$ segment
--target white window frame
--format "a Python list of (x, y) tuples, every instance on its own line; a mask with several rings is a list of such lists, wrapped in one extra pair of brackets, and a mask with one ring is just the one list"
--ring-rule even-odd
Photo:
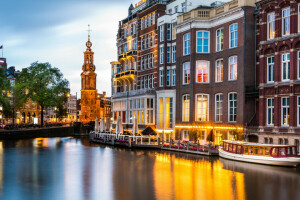
[[(182, 121), (185, 122), (189, 122), (190, 120), (190, 106), (191, 102), (190, 95), (188, 94), (186, 94), (182, 96)], [(189, 99), (187, 106), (189, 107), (185, 108), (185, 97), (188, 98), (189, 98)], [(187, 112), (187, 118), (185, 121), (185, 109)]]
[[(224, 67), (224, 63), (223, 59), (218, 59), (217, 61), (216, 59), (215, 66), (215, 82), (218, 83), (223, 82), (224, 77), (223, 74)], [(220, 63), (221, 63), (221, 65), (217, 64)]]
[[(274, 126), (274, 112), (275, 112), (274, 107), (274, 98), (267, 98), (266, 105), (266, 125), (269, 126)], [(271, 112), (273, 115), (273, 116), (269, 116), (269, 110), (271, 110)], [(270, 105), (269, 106), (269, 102), (270, 100), (272, 104)], [(271, 121), (269, 124), (269, 117), (271, 117), (270, 120)]]
[(175, 63), (177, 58), (176, 57), (176, 45), (173, 45), (172, 48), (172, 63)]
[[(288, 97), (282, 97), (281, 100), (281, 126), (286, 127), (290, 126), (289, 125), (289, 121), (290, 122), (289, 118), (287, 118), (287, 122), (288, 123), (284, 124), (284, 117), (283, 115), (284, 109), (288, 109), (285, 111), (288, 111), (288, 116), (290, 116), (290, 98)], [(289, 104), (288, 102), (288, 105), (283, 105), (283, 101), (284, 99), (288, 100)]]
[[(228, 65), (229, 70), (228, 71), (228, 79), (229, 81), (233, 81), (237, 80), (238, 76), (238, 57), (236, 56), (232, 56), (227, 60), (229, 60)], [(231, 78), (231, 76), (232, 70), (231, 65), (235, 63), (231, 63), (231, 59), (234, 59), (235, 60), (234, 58), (236, 58), (236, 63), (235, 62), (236, 66), (236, 73), (237, 75), (235, 79), (233, 74), (233, 78)]]
[(299, 128), (300, 124), (300, 96), (297, 96), (297, 125)]
[[(209, 94), (206, 94), (200, 93), (195, 95), (195, 121), (200, 122), (208, 122), (209, 120)], [(203, 117), (205, 114), (201, 111), (205, 111), (203, 108), (204, 106), (205, 101), (203, 101), (203, 98), (205, 95), (207, 98), (207, 102), (206, 100), (207, 105), (206, 109), (206, 115), (204, 118), (206, 118), (206, 120), (204, 120), (198, 119), (198, 115), (200, 115), (202, 116), (203, 113)], [(198, 98), (198, 97), (199, 95), (202, 100), (201, 99), (198, 103)], [(200, 105), (198, 108), (198, 104), (199, 102), (200, 104)], [(199, 112), (200, 110), (200, 114)]]
[[(291, 17), (290, 19), (291, 15), (291, 11), (290, 7), (285, 7), (287, 8), (282, 9), (282, 36), (287, 36), (291, 34)], [(286, 33), (285, 30), (286, 26), (285, 25), (286, 20), (290, 21), (289, 22), (288, 26), (289, 25), (288, 29), (289, 27), (289, 32), (287, 31)], [(286, 11), (289, 10), (289, 14), (288, 16), (284, 16), (284, 12)]]
[[(276, 27), (275, 28), (276, 24), (275, 23), (276, 19), (275, 21), (276, 17), (275, 12), (272, 12), (268, 14), (267, 17), (267, 39), (270, 40), (275, 38), (276, 31), (275, 29)], [(270, 29), (273, 28), (274, 28), (272, 35), (270, 33)], [(270, 18), (270, 16), (274, 16), (274, 18)]]
[(164, 62), (164, 47), (160, 47), (160, 64), (163, 64)]
[[(224, 47), (224, 29), (223, 27), (216, 30), (216, 52), (218, 52), (223, 51)], [(220, 32), (220, 35), (218, 35), (218, 32)], [(223, 36), (223, 41), (222, 39)]]
[[(271, 57), (267, 57), (267, 83), (274, 83), (275, 71), (275, 57), (273, 56), (269, 56)], [(270, 74), (270, 68), (272, 68), (272, 70), (271, 77), (269, 76)], [(269, 62), (269, 59), (271, 59), (271, 61), (274, 60), (272, 61), (274, 62)], [(269, 79), (271, 78), (271, 80)]]
[[(208, 83), (211, 81), (209, 80), (210, 74), (210, 62), (205, 60), (197, 60), (196, 63), (196, 71), (195, 76), (196, 74), (195, 80), (196, 78), (196, 83)], [(199, 65), (199, 63), (205, 63), (207, 64), (206, 68), (207, 66), (207, 80), (206, 82), (202, 81), (204, 80), (203, 73), (203, 68), (204, 70), (203, 66), (205, 65)], [(203, 77), (199, 78), (203, 80), (198, 81), (198, 68), (201, 68), (202, 70), (202, 76)]]
[[(234, 108), (233, 109), (235, 108), (236, 110), (236, 112), (233, 112), (233, 115), (236, 115), (236, 119), (237, 118), (237, 106), (238, 100), (237, 93), (235, 92), (232, 92), (228, 93), (228, 122), (237, 122), (235, 118), (235, 121), (230, 119), (230, 114), (231, 116), (230, 111), (231, 107), (230, 106), (230, 102), (233, 101), (233, 102), (236, 101), (236, 107), (232, 107)], [(231, 100), (230, 97), (231, 94), (236, 95), (236, 100)]]
[(164, 40), (164, 25), (161, 25), (160, 28), (160, 42), (163, 42)]
[[(191, 71), (190, 62), (185, 62), (187, 63), (183, 63), (182, 68), (183, 66), (183, 74), (182, 72), (183, 76), (183, 85), (187, 85), (190, 84), (191, 80)], [(189, 71), (189, 73), (185, 73), (185, 71)], [(186, 77), (187, 81), (186, 83), (185, 79)], [(187, 75), (187, 76), (184, 75), (188, 74)], [(188, 81), (189, 79), (189, 83)]]
[[(216, 94), (215, 95), (215, 122), (222, 122), (223, 118), (223, 95), (222, 93), (218, 93)], [(217, 98), (219, 95), (219, 100), (217, 100)], [(218, 108), (218, 103), (220, 106), (220, 108)], [(219, 110), (220, 110), (220, 113), (216, 112)]]
[(297, 54), (297, 78), (299, 81), (300, 77), (300, 51), (298, 51)]
[(298, 5), (298, 17), (297, 15), (298, 23), (298, 32), (300, 32), (300, 2)]
[[(230, 48), (234, 48), (238, 47), (238, 23), (233, 23), (235, 24), (231, 24), (229, 27), (229, 48), (232, 49)], [(236, 36), (237, 37), (233, 39), (236, 40), (236, 44), (233, 46), (231, 46), (232, 37), (231, 33), (233, 33), (237, 32)], [(237, 30), (231, 31), (230, 28), (232, 26), (234, 26), (237, 25)], [(235, 34), (232, 35), (235, 37)]]
[[(171, 73), (170, 75), (171, 72), (168, 68), (166, 71), (166, 86), (171, 86)], [(168, 81), (168, 79), (169, 79), (169, 80)]]
[[(187, 33), (183, 35), (183, 55), (185, 56), (190, 54), (190, 53), (191, 44), (190, 46), (191, 41), (190, 43), (191, 38), (190, 37), (190, 33)], [(184, 37), (188, 36), (187, 37), (187, 38)]]
[[(290, 64), (291, 66), (290, 59), (290, 53), (285, 53), (281, 55), (281, 80), (284, 81), (289, 81), (290, 79), (290, 66), (291, 68)], [(287, 77), (282, 76), (285, 74), (283, 74), (284, 70), (283, 67), (284, 69), (284, 64), (286, 64), (286, 70), (285, 70)], [(285, 56), (286, 56), (286, 60), (284, 61)]]
[(171, 63), (171, 46), (168, 46), (167, 48), (167, 52), (166, 59), (167, 63)]
[[(196, 34), (196, 53), (207, 54), (205, 53), (210, 53), (210, 32), (208, 31), (197, 31)], [(205, 47), (204, 42), (206, 40), (208, 40), (208, 47), (207, 52), (204, 52), (204, 45)], [(201, 46), (198, 44), (198, 40), (202, 40), (202, 46)], [(202, 38), (198, 37), (198, 33), (202, 33), (202, 37), (200, 37)], [(206, 33), (208, 33), (208, 38), (204, 37), (205, 32)], [(202, 50), (198, 51), (198, 46), (200, 46), (201, 47), (200, 49)]]
[(172, 36), (172, 25), (171, 24), (167, 24), (167, 40), (170, 41), (172, 37), (171, 34)]
[(159, 71), (159, 87), (163, 87), (164, 83), (163, 84), (164, 80), (164, 70), (162, 69), (160, 70)]
[[(189, 130), (182, 130), (182, 140), (185, 141), (189, 141)], [(188, 135), (188, 138), (186, 138), (186, 135)]]
[[(176, 86), (176, 69), (172, 69), (172, 86)], [(174, 72), (175, 72), (175, 73), (174, 74)]]

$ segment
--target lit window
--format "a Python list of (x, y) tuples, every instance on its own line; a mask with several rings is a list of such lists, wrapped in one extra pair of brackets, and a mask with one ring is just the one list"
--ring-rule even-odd
[(282, 12), (282, 35), (285, 36), (290, 34), (290, 7), (283, 9)]
[(183, 116), (181, 117), (183, 117), (182, 121), (189, 121), (190, 109), (190, 95), (183, 95), (182, 107), (183, 111), (182, 112)]
[(183, 55), (189, 55), (190, 53), (190, 33), (188, 33), (183, 36), (184, 38), (183, 51)]
[(269, 126), (273, 126), (274, 124), (274, 98), (268, 98), (267, 101), (267, 125)]
[(209, 81), (209, 61), (196, 61), (196, 82), (199, 83), (208, 83)]
[(281, 101), (282, 105), (281, 110), (281, 118), (282, 122), (281, 125), (284, 126), (289, 126), (289, 108), (290, 102), (289, 97), (282, 97), (281, 99), (282, 103)]
[(233, 56), (229, 58), (229, 80), (237, 80), (237, 56)]
[(196, 96), (196, 121), (202, 121), (200, 122), (207, 121), (208, 121), (209, 103), (208, 105), (208, 95), (204, 94), (199, 94), (197, 95)]
[(184, 63), (183, 66), (183, 84), (189, 84), (190, 82), (190, 62), (186, 62), (188, 63)]
[(290, 77), (290, 54), (288, 53), (286, 54), (282, 54), (282, 81), (289, 81)]
[(275, 12), (268, 14), (267, 23), (268, 35), (268, 39), (274, 39), (275, 37), (275, 32), (276, 34), (275, 29)]
[(197, 34), (197, 53), (209, 53), (209, 32), (205, 31), (198, 31)]
[(230, 40), (229, 38), (230, 46), (229, 44), (230, 48), (234, 48), (238, 46), (238, 24), (236, 23), (231, 25), (230, 25), (229, 29), (230, 33)]
[(219, 60), (217, 60), (216, 63), (216, 82), (222, 82), (223, 80), (223, 60), (221, 59)]
[(182, 140), (185, 141), (189, 141), (189, 131), (187, 130), (183, 130), (182, 133)]
[(223, 94), (216, 94), (215, 97), (215, 121), (217, 122), (221, 122), (222, 120), (222, 115), (223, 111), (222, 113), (223, 101)]
[(237, 93), (229, 93), (229, 100), (228, 102), (229, 106), (228, 104), (229, 111), (228, 116), (229, 114), (229, 122), (236, 122), (237, 112)]
[(172, 26), (172, 40), (175, 40), (176, 38), (176, 24), (178, 23), (173, 23)]
[(216, 33), (216, 51), (218, 52), (223, 50), (224, 44), (224, 30), (225, 29), (221, 28), (217, 30)]
[(267, 82), (270, 83), (274, 82), (274, 56), (270, 57), (268, 57), (267, 60)]

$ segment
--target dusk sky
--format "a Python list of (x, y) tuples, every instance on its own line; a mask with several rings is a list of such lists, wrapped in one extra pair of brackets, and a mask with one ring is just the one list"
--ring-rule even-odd
[(0, 46), (3, 45), (4, 49), (4, 56), (7, 60), (8, 66), (15, 66), (17, 70), (27, 67), (34, 61), (47, 62), (60, 69), (64, 75), (70, 82), (71, 93), (75, 95), (76, 91), (80, 97), (80, 74), (82, 69), (83, 59), (83, 53), (86, 47), (88, 23), (92, 28), (91, 39), (93, 45), (92, 49), (95, 54), (95, 61), (97, 77), (97, 86), (98, 92), (107, 91), (109, 96), (111, 93), (111, 77), (110, 62), (117, 59), (116, 42), (116, 37), (119, 21), (127, 16), (128, 10), (130, 3), (136, 3), (138, 0), (80, 0), (28, 0), (24, 1), (16, 0), (1, 0), (0, 25)]

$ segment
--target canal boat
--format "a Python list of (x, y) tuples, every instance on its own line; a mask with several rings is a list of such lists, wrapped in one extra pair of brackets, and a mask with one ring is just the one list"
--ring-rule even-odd
[(280, 145), (264, 144), (254, 143), (235, 141), (225, 140), (223, 142), (223, 146), (220, 146), (219, 151), (219, 156), (223, 158), (239, 161), (255, 163), (260, 164), (270, 165), (285, 166), (295, 167), (300, 164), (300, 157), (297, 156), (297, 147), (294, 145)]

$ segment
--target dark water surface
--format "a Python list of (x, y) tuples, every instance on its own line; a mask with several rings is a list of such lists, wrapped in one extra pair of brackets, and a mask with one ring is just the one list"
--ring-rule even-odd
[(228, 160), (176, 153), (150, 150), (133, 150), (101, 146), (89, 143), (87, 138), (78, 139), (70, 138), (41, 138), (32, 140), (6, 141), (0, 141), (0, 199), (9, 200), (26, 199), (30, 200), (65, 199), (75, 200), (104, 199), (120, 199), (124, 200), (135, 199), (139, 200), (150, 199), (159, 199), (163, 200), (172, 199), (197, 199), (206, 200), (213, 199), (218, 200), (241, 199), (292, 199), (300, 199), (300, 171), (294, 168), (286, 168), (266, 166), (235, 162)]

